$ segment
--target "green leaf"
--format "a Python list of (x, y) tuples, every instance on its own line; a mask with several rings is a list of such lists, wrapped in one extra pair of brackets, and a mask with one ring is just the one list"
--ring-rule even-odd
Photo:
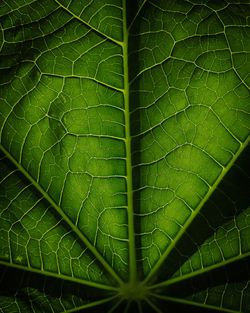
[(3, 0), (0, 4), (0, 280), (0, 311), (4, 313), (25, 312), (122, 312), (126, 313), (205, 312), (250, 312), (250, 227), (248, 145), (249, 140), (250, 80), (250, 4), (249, 0), (185, 0), (172, 1), (166, 0), (80, 0)]

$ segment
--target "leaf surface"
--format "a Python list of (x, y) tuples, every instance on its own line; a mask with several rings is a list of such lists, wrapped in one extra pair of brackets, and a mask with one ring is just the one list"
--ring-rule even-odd
[(98, 308), (104, 312), (165, 312), (165, 307), (170, 312), (195, 310), (237, 312), (250, 312), (249, 276), (250, 232), (248, 148), (249, 136), (249, 71), (250, 31), (249, 27), (250, 1), (149, 1), (109, 0), (105, 1), (43, 0), (38, 1), (12, 0), (0, 4), (0, 205), (0, 263), (2, 267), (0, 295), (0, 312), (77, 312), (83, 310), (93, 312)]

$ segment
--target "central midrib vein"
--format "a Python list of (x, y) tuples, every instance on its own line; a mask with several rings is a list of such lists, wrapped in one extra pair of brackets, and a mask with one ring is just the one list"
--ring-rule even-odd
[(126, 0), (123, 0), (123, 42), (122, 46), (123, 52), (123, 60), (124, 82), (124, 97), (125, 119), (125, 133), (126, 141), (125, 139), (126, 149), (126, 160), (127, 182), (128, 220), (128, 228), (129, 250), (129, 280), (132, 285), (136, 280), (136, 272), (137, 274), (136, 261), (135, 238), (134, 223), (133, 193), (132, 167), (131, 152), (131, 145), (130, 122), (130, 112), (129, 89), (129, 84), (128, 61), (128, 32), (127, 28), (126, 7)]

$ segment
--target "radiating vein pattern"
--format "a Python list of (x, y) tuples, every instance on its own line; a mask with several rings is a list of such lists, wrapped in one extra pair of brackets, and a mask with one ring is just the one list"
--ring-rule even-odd
[[(139, 23), (132, 25), (130, 39), (130, 57), (131, 103), (132, 109), (131, 116), (135, 123), (133, 130), (133, 152), (135, 184), (135, 198), (137, 211), (138, 239), (141, 245), (138, 249), (138, 258), (141, 260), (143, 275), (149, 273), (159, 259), (166, 257), (166, 249), (174, 244), (179, 232), (183, 231), (200, 209), (204, 198), (211, 193), (220, 176), (226, 172), (234, 155), (240, 151), (248, 136), (249, 110), (249, 91), (245, 74), (238, 69), (239, 65), (234, 57), (238, 48), (246, 54), (249, 48), (240, 44), (246, 32), (249, 37), (249, 29), (239, 27), (248, 25), (248, 20), (233, 13), (237, 6), (219, 7), (196, 5), (189, 2), (147, 1), (139, 15)], [(226, 17), (229, 11), (231, 17), (230, 22)], [(243, 68), (248, 68), (245, 62)]]
[(2, 0), (0, 4), (0, 307), (0, 313), (29, 312), (71, 313), (80, 311), (112, 313), (161, 313), (190, 312), (194, 308), (235, 313), (250, 313), (250, 274), (249, 265), (250, 251), (249, 156), (250, 66), (250, 0)]

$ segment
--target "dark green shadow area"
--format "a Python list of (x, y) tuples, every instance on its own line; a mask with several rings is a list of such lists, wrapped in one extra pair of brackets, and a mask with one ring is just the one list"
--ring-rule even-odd
[[(157, 298), (157, 303), (159, 308), (165, 308), (165, 312), (173, 313), (178, 312), (187, 312), (198, 313), (202, 312), (207, 313), (228, 311), (233, 310), (232, 312), (240, 312), (240, 302), (243, 301), (241, 312), (249, 312), (250, 302), (250, 290), (249, 286), (250, 272), (250, 259), (249, 257), (245, 259), (228, 265), (224, 267), (204, 274), (198, 277), (193, 278), (159, 290), (154, 290), (162, 295), (170, 298), (189, 302), (188, 306), (174, 301), (169, 301)], [(202, 307), (205, 302), (208, 308)], [(222, 310), (219, 309), (220, 306)]]
[(36, 312), (44, 312), (48, 313), (53, 312), (63, 312), (67, 309), (70, 310), (75, 307), (77, 312), (100, 312), (107, 312), (100, 309), (110, 307), (111, 303), (106, 303), (93, 307), (87, 307), (83, 310), (77, 309), (82, 307), (87, 306), (93, 302), (99, 301), (113, 296), (113, 294), (109, 291), (90, 287), (68, 281), (62, 279), (58, 279), (39, 274), (0, 265), (0, 287), (1, 309), (7, 308), (11, 312), (17, 312), (18, 308), (16, 304), (18, 302), (20, 312), (26, 312), (27, 307), (33, 307)]

